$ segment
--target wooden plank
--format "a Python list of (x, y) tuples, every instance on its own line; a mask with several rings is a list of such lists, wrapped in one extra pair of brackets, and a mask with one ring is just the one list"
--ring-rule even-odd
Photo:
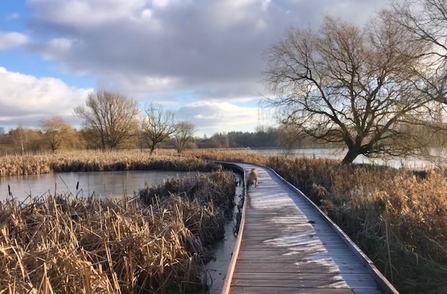
[[(276, 246), (272, 244), (265, 244), (267, 243), (251, 240), (245, 240), (243, 241), (244, 245), (244, 250), (248, 251), (251, 250), (260, 251), (269, 250), (276, 249), (280, 250), (297, 251), (306, 250), (307, 247), (302, 246), (292, 247), (282, 247)], [(349, 251), (344, 244), (336, 243), (337, 244), (325, 245), (327, 244), (323, 244), (321, 245), (325, 247), (319, 247), (319, 249), (326, 251), (324, 252), (341, 251)]]
[(322, 270), (321, 268), (314, 268), (310, 269), (298, 267), (284, 267), (279, 264), (276, 266), (271, 266), (266, 269), (256, 267), (252, 264), (248, 265), (244, 264), (238, 264), (236, 267), (238, 274), (246, 274), (251, 273), (255, 274), (260, 273), (270, 273), (274, 272), (283, 273), (299, 273), (318, 274), (322, 273), (331, 274), (341, 274), (342, 271), (344, 276), (352, 274), (357, 274), (360, 272), (364, 271), (365, 268), (348, 266), (337, 268), (327, 268)]
[[(314, 250), (308, 250), (304, 251), (286, 252), (290, 254), (280, 253), (274, 253), (270, 252), (269, 254), (262, 255), (252, 251), (250, 251), (254, 253), (252, 255), (247, 251), (241, 251), (238, 257), (238, 260), (251, 260), (255, 259), (259, 261), (281, 261), (286, 262), (284, 261), (297, 262), (308, 262), (319, 261), (314, 259), (314, 255), (322, 252)], [(337, 254), (333, 253), (331, 255), (332, 258), (344, 258), (344, 260), (350, 262), (352, 259), (352, 254), (346, 253), (341, 253)], [(321, 260), (325, 260), (322, 257)]]
[(309, 288), (295, 288), (297, 287), (289, 288), (283, 287), (279, 288), (269, 287), (260, 287), (252, 286), (254, 287), (240, 286), (233, 286), (230, 291), (231, 294), (350, 294), (354, 293), (371, 294), (379, 294), (383, 293), (379, 290), (373, 289), (360, 289), (363, 291), (359, 291), (353, 292), (357, 289), (336, 288), (326, 289), (317, 288), (313, 289)]
[(298, 272), (294, 273), (286, 272), (287, 273), (279, 272), (259, 272), (255, 273), (249, 272), (242, 272), (238, 274), (238, 279), (243, 280), (257, 280), (261, 279), (266, 280), (288, 280), (286, 279), (295, 280), (306, 280), (313, 279), (311, 280), (330, 281), (337, 281), (346, 280), (368, 281), (372, 278), (369, 274), (363, 273), (361, 274), (357, 273), (345, 274), (344, 273), (342, 277), (339, 273), (330, 273), (308, 272)]
[(291, 288), (295, 287), (300, 288), (353, 288), (351, 287), (370, 289), (379, 289), (378, 286), (373, 279), (358, 281), (354, 280), (348, 282), (342, 279), (336, 280), (322, 280), (308, 279), (304, 280), (294, 279), (281, 280), (265, 279), (241, 279), (237, 276), (235, 276), (232, 281), (231, 286), (252, 286), (256, 285), (258, 287), (278, 287), (276, 288), (284, 287)]
[(337, 267), (327, 267), (323, 269), (312, 264), (298, 264), (278, 262), (274, 263), (270, 262), (254, 261), (248, 261), (238, 260), (236, 267), (240, 273), (245, 273), (251, 273), (274, 272), (309, 272), (322, 273), (320, 272), (329, 273), (338, 273), (343, 272), (344, 274), (364, 272), (365, 270), (365, 266), (361, 264), (337, 265)]

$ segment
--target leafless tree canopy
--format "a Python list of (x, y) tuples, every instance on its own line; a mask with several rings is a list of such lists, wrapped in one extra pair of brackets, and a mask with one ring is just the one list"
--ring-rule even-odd
[(280, 125), (293, 127), (297, 135), (306, 134), (324, 142), (344, 144), (348, 151), (342, 163), (350, 163), (360, 154), (367, 156), (379, 154), (404, 155), (423, 147), (419, 141), (409, 137), (413, 135), (405, 131), (404, 125), (422, 123), (428, 101), (424, 91), (425, 83), (420, 82), (426, 78), (425, 64), (420, 55), (427, 50), (426, 42), (409, 42), (411, 35), (392, 22), (387, 12), (384, 12), (362, 29), (341, 20), (327, 17), (319, 31), (308, 29), (290, 29), (282, 41), (272, 46), (266, 53), (267, 69), (264, 73), (264, 81), (277, 97), (268, 99), (268, 104), (276, 108)]
[(444, 104), (447, 104), (447, 1), (443, 0), (406, 0), (402, 2), (394, 2), (391, 21), (395, 22), (402, 30), (410, 34), (413, 42), (424, 42), (431, 46), (430, 50), (421, 52), (421, 55), (426, 58), (427, 62), (431, 69), (431, 74), (426, 81), (429, 86), (427, 92), (435, 99)]
[(174, 112), (170, 110), (166, 110), (160, 105), (152, 103), (145, 111), (146, 117), (142, 121), (141, 128), (141, 132), (143, 140), (146, 143), (150, 150), (150, 155), (155, 151), (156, 146), (163, 142), (167, 139), (177, 131), (177, 124)]
[(195, 125), (189, 122), (185, 121), (184, 121), (177, 124), (177, 131), (175, 132), (176, 146), (178, 153), (181, 153), (184, 149), (187, 142), (192, 139), (195, 131)]
[(65, 139), (70, 127), (62, 118), (57, 116), (42, 120), (40, 124), (44, 135), (46, 140), (50, 147), (53, 153), (59, 148), (63, 140)]
[(89, 139), (98, 141), (103, 150), (108, 149), (115, 149), (125, 140), (135, 135), (138, 128), (138, 119), (139, 111), (137, 102), (130, 98), (119, 94), (106, 91), (101, 91), (89, 94), (86, 103), (87, 107), (81, 106), (74, 109), (75, 114), (79, 117), (83, 119), (83, 125), (85, 133), (90, 135)]

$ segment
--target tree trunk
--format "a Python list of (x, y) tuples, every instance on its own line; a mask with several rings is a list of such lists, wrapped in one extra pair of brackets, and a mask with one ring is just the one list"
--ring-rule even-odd
[(347, 153), (343, 159), (342, 162), (342, 164), (349, 164), (353, 162), (360, 153), (359, 152), (359, 148), (353, 147), (351, 148), (349, 148)]

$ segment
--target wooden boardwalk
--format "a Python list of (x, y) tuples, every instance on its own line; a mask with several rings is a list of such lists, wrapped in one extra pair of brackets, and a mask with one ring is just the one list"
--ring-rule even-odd
[(246, 294), (257, 293), (363, 293), (367, 294), (386, 293), (398, 293), (393, 287), (378, 271), (367, 257), (312, 203), (298, 190), (282, 179), (273, 170), (248, 164), (234, 163), (238, 167), (247, 171), (253, 167), (259, 170), (259, 188), (249, 188), (244, 207), (244, 217), (224, 287), (223, 293), (242, 293)]

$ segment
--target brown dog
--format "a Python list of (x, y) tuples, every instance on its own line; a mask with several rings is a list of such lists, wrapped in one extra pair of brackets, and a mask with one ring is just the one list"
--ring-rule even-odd
[(247, 187), (254, 185), (256, 187), (258, 187), (258, 171), (254, 168), (252, 168), (249, 174), (247, 182)]

